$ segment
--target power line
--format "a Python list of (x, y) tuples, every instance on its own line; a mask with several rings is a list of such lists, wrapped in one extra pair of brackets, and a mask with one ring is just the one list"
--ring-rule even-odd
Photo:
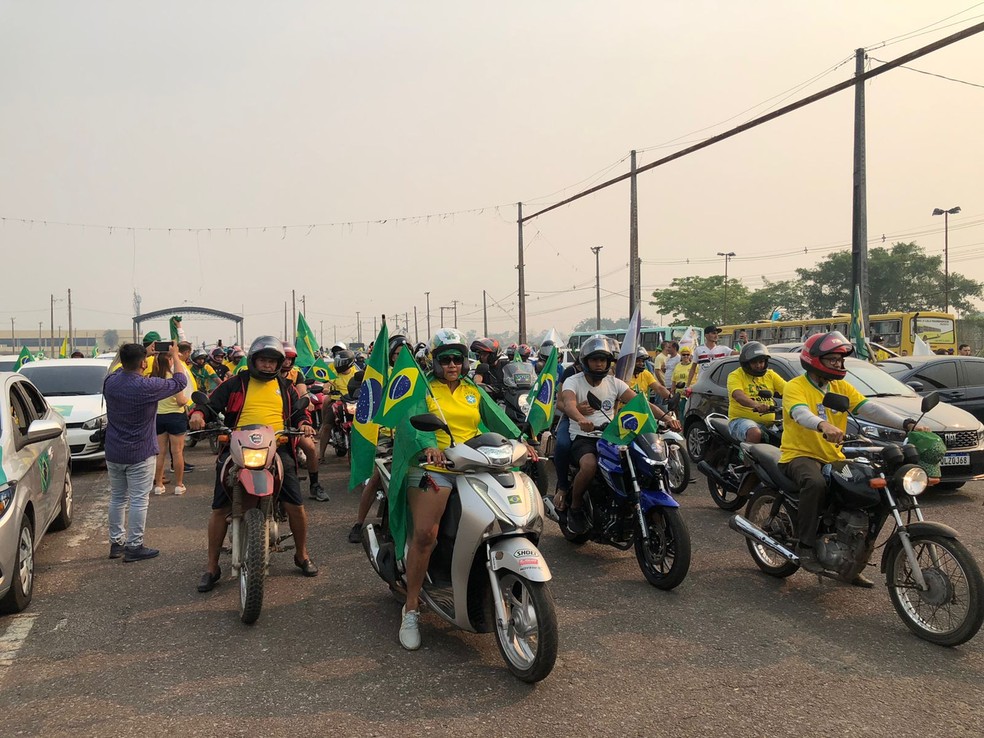
[[(935, 73), (933, 73), (903, 65), (901, 68), (929, 76), (940, 78), (945, 80), (979, 88), (984, 88), (984, 85), (970, 82)], [(867, 58), (879, 63), (886, 63), (881, 60), (870, 56)]]

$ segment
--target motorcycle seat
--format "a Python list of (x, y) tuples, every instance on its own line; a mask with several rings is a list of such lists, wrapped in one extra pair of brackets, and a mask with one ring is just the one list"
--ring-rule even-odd
[(782, 472), (779, 467), (779, 460), (781, 456), (780, 448), (767, 444), (755, 444), (741, 443), (742, 451), (751, 457), (764, 469), (771, 479), (781, 490), (791, 493), (798, 493), (799, 489), (797, 485)]
[(708, 422), (718, 435), (730, 443), (732, 439), (729, 429), (729, 422), (727, 419), (715, 417), (711, 417)]

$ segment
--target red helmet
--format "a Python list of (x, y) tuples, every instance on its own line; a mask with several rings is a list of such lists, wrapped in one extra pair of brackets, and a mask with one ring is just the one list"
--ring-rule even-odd
[(283, 341), (283, 348), (286, 358), (291, 359), (297, 359), (297, 353), (296, 349), (293, 344), (287, 341)]
[(820, 358), (832, 354), (844, 357), (850, 356), (854, 351), (854, 347), (844, 335), (837, 331), (816, 334), (807, 338), (801, 351), (800, 356), (801, 364), (806, 371), (812, 371), (828, 381), (845, 378), (846, 374), (846, 368), (832, 368), (823, 364)]

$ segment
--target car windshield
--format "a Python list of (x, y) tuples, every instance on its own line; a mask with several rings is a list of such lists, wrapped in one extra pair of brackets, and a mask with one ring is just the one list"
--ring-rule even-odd
[(849, 358), (846, 363), (847, 376), (844, 378), (861, 393), (867, 397), (886, 397), (893, 396), (916, 397), (916, 393), (909, 387), (887, 373), (880, 368), (864, 361)]
[(72, 366), (69, 361), (63, 362), (38, 362), (37, 364), (24, 366), (21, 371), (38, 389), (46, 397), (72, 396), (101, 394), (103, 382), (107, 373), (107, 367), (100, 365)]

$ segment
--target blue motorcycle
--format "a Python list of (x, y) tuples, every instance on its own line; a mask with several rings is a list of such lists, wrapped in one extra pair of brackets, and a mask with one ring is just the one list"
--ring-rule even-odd
[[(691, 562), (691, 543), (689, 531), (680, 512), (679, 505), (670, 493), (667, 446), (657, 433), (640, 434), (628, 445), (616, 445), (601, 438), (602, 429), (597, 429), (598, 471), (585, 493), (583, 504), (590, 526), (585, 533), (575, 534), (567, 527), (567, 510), (558, 512), (560, 529), (566, 540), (579, 545), (591, 540), (625, 550), (634, 546), (638, 563), (647, 581), (658, 589), (669, 590), (679, 585), (685, 578)], [(572, 468), (571, 481), (576, 470)]]

